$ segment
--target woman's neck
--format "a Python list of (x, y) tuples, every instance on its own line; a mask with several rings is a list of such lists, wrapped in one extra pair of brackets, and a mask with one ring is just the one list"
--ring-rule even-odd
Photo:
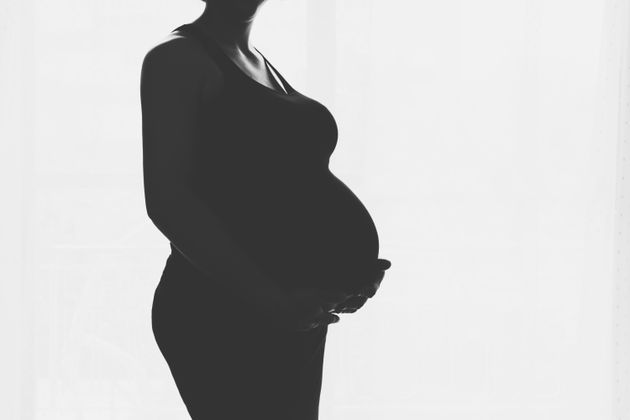
[(217, 1), (207, 0), (206, 7), (202, 15), (193, 22), (201, 26), (218, 41), (223, 45), (233, 50), (239, 50), (246, 53), (250, 52), (253, 48), (250, 44), (250, 35), (254, 19), (256, 15), (258, 8), (247, 12), (230, 5), (231, 1)]

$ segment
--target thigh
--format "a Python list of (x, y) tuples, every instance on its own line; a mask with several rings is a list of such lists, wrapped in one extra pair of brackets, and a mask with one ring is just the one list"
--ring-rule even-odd
[(319, 401), (325, 335), (321, 331), (316, 334), (277, 334), (265, 330), (245, 329), (241, 325), (210, 321), (198, 311), (180, 306), (177, 312), (155, 305), (153, 327), (156, 340), (165, 359), (182, 398), (193, 420), (208, 419), (241, 420), (268, 418), (277, 420), (316, 419), (311, 414), (316, 412)]
[(317, 418), (321, 382), (324, 342), (317, 344), (308, 336), (287, 336), (253, 333), (236, 329), (231, 330), (208, 323), (185, 328), (174, 328), (157, 336), (163, 353), (184, 403), (194, 420), (203, 419), (245, 420), (264, 418), (279, 420), (313, 420)]
[(152, 310), (152, 327), (157, 344), (167, 363), (182, 398), (193, 420), (245, 420), (270, 417), (276, 420), (316, 420), (320, 394), (323, 357), (327, 326), (306, 332), (287, 333), (275, 331), (264, 325), (257, 325), (255, 316), (235, 313), (229, 296), (221, 296), (219, 290), (197, 288), (187, 274), (171, 268), (166, 270), (155, 292)]

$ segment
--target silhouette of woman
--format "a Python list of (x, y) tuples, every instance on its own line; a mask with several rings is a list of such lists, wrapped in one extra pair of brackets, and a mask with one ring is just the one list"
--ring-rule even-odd
[(337, 141), (337, 124), (326, 106), (297, 92), (248, 39), (253, 20), (263, 0), (208, 0), (203, 14), (194, 21), (177, 27), (167, 38), (149, 50), (142, 63), (141, 84), (144, 186), (147, 215), (170, 242), (171, 251), (153, 298), (152, 326), (156, 342), (168, 365), (187, 410), (194, 420), (317, 420), (321, 386), (324, 348), (329, 323), (338, 322), (340, 313), (356, 312), (376, 292), (391, 261), (378, 258), (379, 239), (374, 224), (363, 204), (327, 167)]

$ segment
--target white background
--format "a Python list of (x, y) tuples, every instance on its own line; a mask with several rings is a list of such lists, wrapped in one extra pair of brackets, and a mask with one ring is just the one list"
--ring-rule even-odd
[[(254, 23), (253, 42), (299, 91), (323, 102), (335, 114), (339, 127), (339, 140), (330, 168), (361, 198), (376, 222), (381, 238), (381, 256), (393, 262), (377, 296), (363, 308), (330, 327), (327, 343), (320, 420), (475, 420), (628, 419), (630, 267), (628, 136), (628, 0), (456, 0), (425, 2), (397, 0), (268, 0)], [(108, 0), (4, 0), (0, 5), (0, 136), (1, 246), (0, 309), (0, 419), (133, 419), (172, 420), (189, 418), (150, 330), (150, 302), (169, 251), (168, 243), (146, 216), (142, 186), (141, 133), (139, 78), (143, 55), (177, 26), (194, 20), (203, 10), (202, 1)]]

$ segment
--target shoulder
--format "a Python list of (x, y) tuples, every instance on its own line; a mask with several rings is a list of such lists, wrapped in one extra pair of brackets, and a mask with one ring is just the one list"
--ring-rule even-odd
[(164, 86), (181, 88), (186, 86), (205, 89), (209, 85), (220, 86), (223, 81), (223, 75), (215, 61), (204, 49), (203, 45), (196, 39), (177, 31), (172, 33), (148, 50), (143, 59), (141, 73), (141, 83), (144, 87), (151, 86), (158, 88)]

